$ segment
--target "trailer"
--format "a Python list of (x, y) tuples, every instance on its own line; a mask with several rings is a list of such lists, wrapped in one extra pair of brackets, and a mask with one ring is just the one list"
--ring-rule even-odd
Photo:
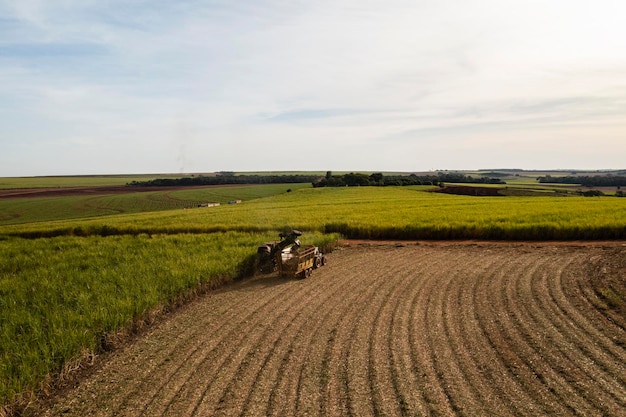
[(278, 268), (280, 276), (285, 277), (295, 277), (306, 278), (310, 276), (313, 270), (325, 264), (326, 262), (325, 258), (316, 246), (309, 245), (311, 246), (301, 246), (296, 249), (292, 248), (284, 251), (280, 253), (280, 262), (278, 262)]

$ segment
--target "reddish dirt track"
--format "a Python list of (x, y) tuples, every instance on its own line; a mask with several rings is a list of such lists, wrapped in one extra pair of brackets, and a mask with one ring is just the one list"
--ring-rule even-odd
[(90, 187), (60, 187), (44, 188), (4, 189), (0, 190), (0, 199), (12, 199), (31, 198), (52, 197), (75, 196), (93, 196), (109, 194), (119, 194), (137, 192), (158, 191), (164, 189), (163, 187), (138, 187), (116, 186), (92, 186)]
[(604, 274), (625, 279), (626, 246), (539, 245), (527, 244), (431, 244), (405, 245), (349, 246), (328, 255), (329, 263), (304, 281), (262, 276), (232, 285), (194, 301), (171, 316), (130, 345), (105, 357), (90, 376), (38, 414), (49, 416), (405, 416), (421, 415), (460, 416), (626, 416), (626, 318), (605, 315), (603, 302), (592, 292), (590, 281)]
[(227, 185), (183, 186), (110, 186), (62, 187), (40, 188), (30, 188), (0, 189), (0, 200), (5, 199), (39, 198), (46, 197), (85, 196), (94, 196), (114, 194), (123, 194), (141, 192), (151, 192), (158, 191), (160, 192), (204, 188), (215, 188), (232, 187), (251, 186), (248, 184), (231, 184)]

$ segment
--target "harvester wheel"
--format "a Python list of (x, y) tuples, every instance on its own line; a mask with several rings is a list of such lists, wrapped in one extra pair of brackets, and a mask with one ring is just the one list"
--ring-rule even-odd
[(322, 260), (319, 258), (315, 258), (314, 265), (314, 267), (312, 268), (316, 269), (322, 265)]

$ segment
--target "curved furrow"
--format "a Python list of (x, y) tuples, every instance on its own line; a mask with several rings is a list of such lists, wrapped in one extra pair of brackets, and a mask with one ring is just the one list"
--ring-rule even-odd
[[(164, 364), (159, 368), (158, 378), (148, 379), (143, 383), (148, 385), (152, 382), (153, 387), (147, 387), (146, 391), (155, 393), (151, 401), (144, 404), (142, 414), (147, 415), (161, 415), (167, 411), (176, 397), (181, 398), (181, 392), (187, 391), (186, 385), (188, 381), (197, 370), (206, 360), (207, 353), (224, 343), (223, 337), (231, 332), (234, 324), (242, 320), (246, 321), (271, 301), (263, 298), (255, 297), (256, 290), (264, 291), (252, 282), (245, 285), (240, 285), (231, 288), (227, 291), (220, 291), (213, 295), (211, 304), (229, 306), (229, 315), (217, 315), (213, 307), (208, 311), (205, 307), (185, 315), (185, 322), (178, 323), (180, 327), (196, 328), (195, 334), (187, 337), (189, 343), (194, 348), (188, 351), (177, 350), (174, 355), (163, 358)], [(280, 298), (287, 288), (279, 288), (273, 298)], [(271, 280), (275, 285), (277, 281)], [(212, 325), (213, 322), (220, 325)], [(141, 398), (135, 400), (141, 401)]]
[[(337, 383), (343, 379), (339, 374), (336, 355), (333, 355), (342, 335), (340, 323), (348, 313), (357, 307), (361, 301), (363, 283), (359, 274), (354, 267), (368, 257), (359, 251), (347, 250), (352, 255), (337, 273), (332, 269), (328, 270), (329, 279), (338, 281), (341, 285), (341, 290), (334, 295), (333, 302), (327, 306), (323, 306), (324, 312), (305, 344), (299, 347), (305, 357), (293, 363), (292, 372), (285, 372), (286, 379), (282, 381), (282, 386), (286, 385), (295, 390), (294, 401), (291, 405), (292, 410), (286, 414), (295, 415), (345, 415), (349, 412), (343, 383)], [(331, 402), (330, 398), (341, 398), (340, 402)]]
[[(321, 328), (319, 339), (325, 342), (311, 344), (314, 359), (304, 366), (300, 373), (299, 387), (307, 385), (303, 376), (311, 373), (310, 369), (318, 370), (319, 376), (320, 404), (317, 412), (322, 415), (373, 415), (373, 406), (369, 397), (365, 402), (355, 402), (351, 396), (355, 390), (362, 391), (364, 387), (355, 387), (351, 374), (351, 352), (360, 317), (368, 315), (369, 302), (385, 282), (368, 273), (377, 268), (377, 256), (386, 257), (390, 256), (382, 249), (378, 248), (370, 252), (357, 251), (349, 264), (344, 266), (345, 280), (355, 287), (347, 287), (342, 299), (338, 300), (337, 307), (332, 307), (327, 317), (331, 319)], [(307, 410), (299, 404), (306, 403), (307, 391), (303, 389), (299, 391), (298, 416)], [(356, 367), (365, 368), (367, 364), (356, 361)]]
[[(150, 413), (156, 415), (168, 414), (175, 415), (181, 413), (188, 415), (199, 406), (203, 399), (203, 395), (208, 388), (217, 384), (224, 384), (227, 377), (218, 373), (222, 370), (220, 366), (232, 365), (243, 359), (246, 344), (258, 336), (257, 328), (268, 323), (259, 324), (259, 318), (268, 318), (285, 297), (285, 294), (293, 294), (292, 282), (283, 280), (281, 285), (269, 287), (256, 293), (258, 300), (250, 303), (252, 307), (240, 306), (245, 313), (238, 317), (234, 317), (221, 328), (219, 333), (205, 333), (200, 340), (202, 347), (197, 353), (201, 359), (192, 368), (186, 367), (184, 372), (177, 375), (171, 390), (157, 405)], [(193, 317), (190, 317), (190, 325), (193, 325)], [(235, 304), (241, 302), (234, 298)], [(224, 300), (215, 300), (215, 302), (224, 302)], [(209, 310), (205, 314), (212, 314)]]
[[(325, 345), (321, 341), (325, 340), (329, 343), (332, 339), (332, 335), (326, 328), (333, 323), (330, 319), (335, 311), (341, 307), (341, 301), (346, 299), (346, 294), (352, 294), (357, 281), (339, 276), (333, 276), (333, 268), (328, 266), (323, 268), (320, 276), (316, 283), (320, 288), (321, 297), (310, 305), (310, 313), (302, 317), (304, 321), (286, 347), (286, 351), (276, 371), (270, 391), (267, 395), (267, 407), (265, 415), (270, 416), (284, 416), (297, 415), (295, 406), (298, 392), (301, 388), (298, 382), (303, 378), (302, 371), (306, 363), (313, 363), (316, 356), (322, 361), (323, 355), (312, 354), (317, 350), (316, 347)], [(320, 410), (322, 402), (322, 392), (328, 383), (328, 376), (319, 372), (309, 376), (311, 380), (319, 380), (317, 388), (319, 392), (311, 402), (313, 410)]]
[[(237, 323), (226, 338), (227, 344), (221, 349), (215, 349), (207, 356), (205, 364), (193, 377), (201, 389), (196, 392), (200, 394), (193, 408), (187, 408), (188, 415), (205, 415), (209, 413), (213, 415), (229, 415), (238, 413), (240, 392), (231, 388), (239, 382), (238, 370), (247, 370), (257, 358), (254, 352), (261, 346), (260, 341), (265, 340), (273, 334), (275, 323), (285, 323), (285, 318), (297, 306), (302, 305), (314, 287), (298, 285), (300, 281), (288, 281), (289, 292), (287, 297), (272, 298), (272, 303), (268, 303), (266, 309), (256, 311), (254, 315), (243, 325)], [(206, 383), (206, 374), (213, 378)]]
[(448, 268), (445, 277), (441, 277), (442, 281), (436, 290), (435, 294), (429, 301), (429, 307), (427, 311), (426, 322), (430, 325), (435, 325), (435, 331), (427, 331), (429, 347), (440, 384), (449, 400), (455, 415), (468, 415), (480, 410), (480, 403), (472, 386), (466, 380), (450, 334), (450, 327), (454, 321), (458, 319), (456, 311), (451, 311), (446, 307), (449, 303), (450, 294), (454, 291), (454, 286), (458, 284), (459, 277), (462, 272), (458, 265), (469, 261), (460, 255), (455, 261), (454, 267)]
[[(119, 409), (115, 412), (123, 412), (123, 410), (133, 410), (139, 413), (141, 409), (149, 406), (152, 402), (161, 398), (161, 392), (170, 392), (169, 383), (174, 375), (180, 372), (181, 368), (190, 363), (200, 348), (201, 330), (205, 327), (218, 331), (229, 322), (229, 317), (239, 314), (231, 307), (217, 314), (215, 318), (206, 316), (199, 319), (203, 326), (185, 326), (175, 323), (168, 327), (167, 333), (161, 333), (162, 337), (148, 339), (149, 345), (142, 349), (137, 357), (146, 365), (139, 367), (138, 371), (130, 376), (138, 382), (132, 385), (132, 389), (123, 391), (124, 398), (119, 401)], [(156, 383), (150, 376), (156, 374), (160, 375)], [(148, 351), (148, 358), (140, 354)]]
[[(370, 256), (362, 258), (354, 268), (357, 272), (359, 282), (365, 286), (358, 298), (354, 300), (337, 321), (337, 332), (332, 344), (328, 345), (326, 350), (329, 360), (325, 363), (327, 372), (332, 372), (334, 368), (340, 369), (339, 378), (331, 378), (325, 398), (324, 411), (333, 415), (336, 410), (341, 410), (343, 415), (359, 416), (364, 415), (375, 415), (376, 411), (371, 392), (371, 385), (368, 379), (368, 370), (369, 356), (366, 352), (369, 335), (373, 329), (361, 326), (362, 317), (367, 317), (372, 309), (372, 300), (390, 283), (378, 275), (370, 272), (380, 270), (381, 263), (392, 264), (394, 252), (379, 248)], [(360, 272), (367, 270), (367, 274)]]
[(362, 302), (358, 309), (354, 311), (357, 316), (348, 316), (348, 320), (342, 321), (350, 326), (349, 338), (346, 342), (347, 348), (343, 359), (346, 370), (346, 383), (347, 400), (351, 416), (366, 416), (370, 415), (377, 416), (382, 415), (380, 407), (380, 400), (373, 384), (373, 379), (377, 378), (376, 371), (372, 371), (370, 352), (370, 346), (376, 312), (380, 309), (381, 302), (390, 290), (389, 280), (382, 283), (367, 299)]
[(527, 270), (514, 275), (515, 285), (507, 286), (501, 289), (506, 291), (506, 303), (511, 321), (505, 329), (512, 342), (513, 348), (520, 358), (535, 376), (527, 381), (528, 385), (538, 391), (538, 397), (542, 399), (544, 407), (550, 407), (549, 412), (556, 412), (561, 415), (576, 415), (579, 403), (571, 400), (577, 398), (576, 394), (555, 368), (554, 358), (551, 354), (551, 347), (554, 336), (554, 330), (551, 326), (546, 324), (542, 311), (535, 306), (535, 296), (532, 284), (535, 276), (546, 271), (550, 271), (555, 267), (552, 259), (543, 254), (539, 257), (530, 257)]
[[(507, 395), (501, 390), (500, 384), (506, 381), (506, 371), (500, 367), (493, 367), (493, 356), (499, 354), (492, 350), (474, 319), (481, 306), (474, 303), (476, 287), (483, 276), (488, 274), (487, 271), (494, 269), (493, 265), (495, 261), (502, 267), (502, 256), (494, 258), (491, 252), (483, 249), (474, 253), (465, 254), (463, 269), (454, 278), (444, 304), (446, 334), (454, 359), (458, 366), (461, 373), (460, 377), (464, 384), (459, 389), (468, 393), (473, 399), (472, 403), (458, 401), (464, 405), (464, 409), (461, 414), (468, 415), (514, 415), (513, 407), (507, 399)], [(479, 302), (484, 303), (486, 299)]]
[[(231, 284), (225, 289), (198, 300), (178, 311), (175, 316), (158, 325), (134, 344), (124, 349), (123, 354), (116, 353), (108, 363), (95, 375), (91, 383), (83, 385), (71, 403), (65, 406), (65, 413), (74, 412), (78, 415), (89, 414), (103, 416), (126, 415), (130, 416), (142, 414), (142, 409), (166, 390), (167, 379), (162, 376), (184, 364), (188, 356), (197, 350), (199, 340), (203, 339), (203, 329), (221, 329), (229, 319), (241, 313), (234, 303), (216, 302), (211, 309), (216, 313), (212, 316), (197, 313), (205, 310), (205, 300), (224, 296), (233, 298), (242, 297), (234, 294), (239, 288), (254, 286), (254, 282)], [(98, 407), (97, 412), (85, 413), (85, 408), (90, 407), (90, 403), (83, 398), (103, 399), (116, 406)], [(247, 306), (254, 306), (253, 290), (247, 293), (250, 302)], [(190, 324), (187, 317), (201, 317)], [(108, 380), (99, 382), (100, 375)], [(131, 368), (134, 372), (123, 372)]]
[(445, 283), (445, 270), (451, 257), (447, 250), (443, 249), (429, 253), (430, 257), (440, 260), (444, 267), (435, 269), (430, 268), (426, 270), (421, 291), (416, 293), (413, 298), (410, 313), (410, 320), (413, 325), (410, 335), (410, 339), (413, 363), (412, 368), (418, 372), (420, 385), (429, 415), (456, 415), (444, 383), (442, 372), (437, 363), (435, 349), (439, 349), (432, 341), (433, 333), (442, 332), (442, 323), (436, 317), (434, 321), (430, 320), (432, 305), (438, 292)]
[(280, 341), (284, 341), (286, 337), (293, 337), (293, 329), (301, 325), (299, 319), (310, 306), (315, 304), (309, 300), (317, 300), (319, 296), (319, 287), (309, 282), (300, 282), (301, 286), (308, 286), (309, 291), (302, 297), (289, 304), (284, 312), (277, 311), (272, 320), (265, 328), (261, 336), (257, 338), (250, 347), (241, 365), (236, 369), (218, 402), (220, 407), (228, 410), (227, 415), (264, 415), (265, 411), (263, 404), (265, 397), (259, 401), (251, 402), (252, 393), (256, 384), (264, 385), (266, 381), (258, 379), (272, 357), (280, 353), (276, 348), (280, 346)]
[(485, 288), (485, 295), (490, 297), (489, 302), (484, 304), (481, 310), (481, 320), (485, 319), (483, 329), (487, 332), (489, 343), (493, 345), (516, 387), (533, 400), (526, 405), (526, 409), (536, 409), (540, 410), (536, 415), (571, 415), (570, 411), (562, 405), (556, 391), (548, 389), (544, 382), (544, 366), (541, 354), (536, 348), (542, 343), (538, 339), (540, 330), (533, 322), (528, 330), (521, 321), (529, 319), (523, 311), (529, 295), (520, 288), (520, 281), (528, 280), (528, 276), (538, 267), (534, 263), (534, 254), (530, 253), (520, 253), (515, 262), (509, 263), (501, 269), (497, 275), (500, 279), (495, 279), (487, 284)]
[(564, 272), (569, 266), (571, 272), (580, 266), (573, 257), (560, 263), (554, 274), (541, 273), (534, 282), (536, 290), (535, 295), (535, 304), (543, 311), (549, 325), (556, 330), (552, 345), (559, 372), (569, 383), (581, 399), (587, 402), (589, 410), (607, 414), (612, 410), (623, 409), (626, 405), (626, 400), (623, 395), (625, 366), (619, 361), (606, 350), (612, 348), (612, 343), (587, 322), (568, 301), (562, 291), (562, 283)]
[(363, 281), (356, 267), (368, 260), (369, 256), (359, 251), (348, 251), (352, 255), (341, 268), (339, 274), (329, 269), (330, 279), (339, 281), (342, 285), (342, 291), (337, 293), (333, 303), (323, 307), (325, 311), (323, 318), (316, 326), (306, 345), (301, 347), (307, 358), (294, 365), (293, 372), (288, 375), (289, 380), (296, 391), (293, 415), (348, 415), (348, 408), (345, 384), (345, 369), (339, 369), (338, 356), (336, 349), (338, 345), (344, 342), (344, 330), (341, 326), (342, 320), (361, 304), (364, 289)]
[(426, 415), (430, 413), (429, 401), (426, 392), (428, 384), (422, 363), (418, 361), (417, 350), (415, 346), (415, 338), (422, 335), (414, 330), (420, 326), (411, 316), (416, 304), (425, 304), (424, 297), (425, 282), (430, 274), (430, 270), (439, 270), (446, 259), (440, 256), (436, 256), (422, 248), (414, 248), (411, 255), (417, 257), (416, 263), (410, 263), (411, 269), (406, 271), (407, 276), (409, 279), (393, 309), (387, 343), (391, 354), (391, 369), (394, 388), (398, 393), (402, 415)]
[[(270, 409), (275, 406), (276, 394), (280, 394), (289, 401), (294, 402), (296, 392), (291, 388), (291, 398), (277, 389), (276, 384), (285, 374), (284, 368), (288, 368), (293, 365), (294, 360), (301, 365), (301, 360), (307, 357), (307, 352), (302, 350), (302, 346), (310, 343), (310, 335), (320, 321), (321, 316), (325, 319), (326, 315), (320, 314), (325, 304), (337, 302), (337, 293), (344, 287), (340, 280), (332, 279), (326, 268), (316, 272), (315, 277), (302, 283), (305, 285), (310, 285), (314, 290), (307, 302), (302, 304), (293, 318), (286, 317), (288, 324), (282, 329), (274, 328), (277, 335), (273, 342), (267, 344), (269, 348), (265, 354), (265, 358), (258, 368), (256, 373), (248, 372), (250, 387), (242, 408), (240, 415), (244, 416), (259, 415), (270, 415)], [(285, 416), (287, 410), (281, 409), (280, 415)]]
[(526, 268), (525, 258), (515, 253), (507, 252), (507, 261), (504, 266), (500, 256), (492, 256), (483, 272), (474, 281), (469, 292), (474, 308), (470, 319), (465, 322), (464, 330), (469, 343), (473, 348), (473, 355), (476, 361), (476, 367), (483, 377), (482, 383), (490, 387), (495, 397), (491, 415), (535, 416), (544, 414), (546, 411), (536, 404), (532, 392), (528, 391), (523, 381), (533, 376), (520, 360), (507, 338), (502, 333), (503, 319), (508, 313), (502, 300), (504, 291), (493, 291), (496, 286), (503, 288), (514, 284), (515, 280), (510, 278)]
[[(399, 339), (392, 339), (395, 308), (406, 295), (406, 289), (414, 279), (414, 266), (419, 262), (419, 258), (416, 260), (412, 259), (408, 262), (393, 262), (393, 268), (385, 273), (392, 285), (388, 292), (380, 297), (376, 314), (372, 322), (372, 330), (370, 334), (368, 354), (369, 358), (369, 367), (368, 371), (376, 415), (388, 416), (397, 415), (405, 415), (408, 407), (407, 400), (399, 391), (398, 374), (397, 365), (394, 360), (394, 352), (397, 346), (401, 346), (404, 341)], [(405, 259), (416, 253), (410, 249), (400, 249), (396, 251)], [(378, 278), (384, 280), (384, 275)], [(400, 261), (396, 257), (393, 261)]]
[[(159, 376), (156, 383), (152, 378), (142, 378), (136, 389), (142, 395), (127, 395), (130, 400), (123, 403), (121, 410), (125, 407), (129, 409), (143, 409), (142, 413), (148, 415), (160, 415), (163, 409), (167, 409), (168, 405), (190, 375), (204, 361), (207, 349), (213, 344), (217, 344), (221, 341), (216, 338), (206, 340), (206, 334), (221, 335), (242, 314), (250, 317), (262, 305), (252, 291), (246, 291), (239, 288), (233, 288), (227, 293), (218, 294), (214, 296), (227, 299), (238, 299), (237, 303), (220, 300), (215, 306), (227, 306), (224, 312), (213, 310), (208, 314), (190, 311), (191, 322), (177, 324), (177, 329), (181, 330), (179, 335), (172, 331), (166, 333), (169, 339), (175, 339), (178, 343), (169, 343), (173, 348), (166, 355), (162, 355), (160, 361), (154, 370)], [(245, 297), (241, 301), (241, 293)], [(193, 328), (193, 332), (186, 330)], [(280, 298), (280, 293), (275, 295)]]
[(626, 243), (620, 248), (599, 248), (598, 252), (590, 253), (586, 263), (581, 266), (580, 274), (571, 274), (576, 277), (575, 284), (567, 286), (562, 289), (575, 304), (580, 314), (587, 318), (589, 322), (595, 325), (596, 329), (604, 335), (606, 340), (610, 340), (613, 345), (610, 350), (616, 349), (623, 352), (626, 342), (626, 317), (611, 309), (607, 302), (599, 296), (597, 287), (607, 276), (611, 277), (615, 276), (622, 280), (626, 279), (626, 268), (622, 265), (626, 259)]
[(475, 258), (459, 252), (452, 248), (447, 251), (448, 258), (452, 265), (447, 266), (442, 272), (434, 270), (431, 285), (435, 285), (434, 292), (428, 293), (427, 305), (424, 311), (424, 332), (429, 356), (428, 360), (433, 369), (436, 383), (446, 398), (447, 405), (451, 408), (446, 414), (464, 415), (480, 413), (481, 403), (475, 388), (470, 385), (465, 376), (463, 358), (458, 355), (462, 347), (458, 346), (457, 340), (451, 336), (456, 322), (460, 320), (463, 313), (458, 306), (450, 301), (457, 285), (465, 280), (464, 276), (468, 270), (467, 265), (474, 262)]
[[(336, 277), (357, 286), (353, 288), (347, 286), (342, 299), (338, 300), (339, 308), (332, 306), (327, 322), (312, 339), (315, 343), (310, 346), (310, 355), (300, 372), (297, 415), (306, 413), (328, 415), (372, 415), (371, 404), (351, 401), (350, 395), (356, 390), (364, 389), (355, 385), (350, 373), (352, 369), (349, 344), (356, 339), (352, 336), (358, 327), (356, 323), (359, 317), (369, 314), (368, 303), (380, 289), (384, 281), (360, 272), (369, 267), (374, 268), (378, 256), (389, 256), (379, 249), (371, 253), (354, 252), (354, 256), (342, 270), (350, 273), (341, 278)], [(320, 404), (311, 404), (310, 398), (322, 398)], [(313, 392), (316, 388), (319, 393), (319, 397)], [(361, 368), (367, 365), (363, 362)]]
[[(181, 397), (180, 393), (185, 391), (189, 380), (197, 370), (206, 360), (207, 352), (225, 343), (223, 337), (232, 331), (233, 323), (242, 320), (240, 316), (225, 317), (221, 318), (222, 325), (216, 328), (204, 327), (202, 315), (210, 317), (214, 315), (212, 311), (203, 311), (196, 315), (191, 315), (185, 325), (201, 330), (193, 340), (196, 348), (191, 352), (182, 352), (177, 354), (175, 373), (167, 372), (167, 367), (163, 367), (157, 379), (160, 383), (152, 383), (160, 389), (153, 401), (145, 405), (143, 415), (161, 415), (170, 408), (174, 398)], [(235, 303), (229, 303), (219, 297), (214, 300), (217, 304), (226, 303), (232, 305), (246, 317), (251, 315), (265, 304), (268, 300), (258, 303), (253, 300), (244, 307)]]
[[(623, 340), (626, 336), (626, 332), (608, 320), (603, 320), (600, 326), (586, 315), (581, 313), (580, 304), (581, 294), (573, 292), (570, 288), (577, 288), (580, 273), (589, 261), (589, 257), (581, 254), (576, 258), (576, 262), (566, 265), (562, 273), (558, 275), (556, 280), (552, 281), (550, 290), (556, 305), (560, 310), (560, 316), (566, 324), (568, 330), (576, 330), (578, 335), (584, 336), (586, 340), (576, 341), (577, 346), (588, 354), (593, 362), (617, 379), (621, 385), (626, 385), (626, 371), (624, 367), (626, 360), (626, 351), (623, 346), (618, 346), (614, 341), (613, 337), (619, 334)], [(604, 331), (607, 327), (612, 328), (613, 334)], [(587, 343), (591, 339), (592, 343), (581, 345), (580, 341)]]
[(582, 366), (585, 358), (571, 340), (579, 330), (571, 326), (569, 330), (563, 328), (563, 324), (558, 315), (562, 313), (555, 305), (555, 301), (550, 291), (550, 282), (554, 281), (562, 273), (563, 265), (570, 262), (572, 258), (562, 259), (549, 270), (540, 270), (535, 273), (530, 281), (530, 286), (533, 298), (532, 302), (528, 304), (528, 311), (541, 328), (546, 329), (547, 338), (550, 348), (543, 347), (543, 354), (544, 360), (551, 368), (555, 374), (554, 381), (559, 385), (559, 391), (569, 394), (563, 400), (578, 412), (588, 412), (594, 409), (593, 401), (587, 394), (591, 382), (587, 372)]
[(423, 249), (407, 248), (404, 257), (411, 256), (411, 262), (398, 272), (400, 280), (393, 295), (394, 302), (389, 302), (384, 305), (387, 310), (388, 319), (385, 323), (376, 325), (377, 336), (380, 340), (379, 344), (384, 344), (388, 363), (390, 380), (397, 399), (400, 415), (423, 415), (427, 412), (419, 378), (412, 359), (410, 333), (412, 326), (410, 319), (410, 312), (415, 293), (420, 291), (423, 285), (423, 271), (439, 260), (424, 256)]
[[(455, 268), (450, 270), (450, 276), (447, 285), (441, 289), (442, 295), (441, 309), (443, 325), (441, 344), (438, 349), (442, 354), (439, 361), (444, 382), (449, 387), (448, 392), (451, 402), (459, 415), (486, 415), (493, 399), (489, 385), (483, 378), (476, 366), (475, 350), (483, 341), (473, 344), (469, 344), (461, 330), (466, 317), (472, 313), (475, 308), (472, 303), (472, 298), (465, 288), (477, 279), (475, 271), (489, 259), (489, 254), (483, 251), (483, 255), (468, 253), (456, 254), (457, 261)], [(474, 328), (471, 333), (476, 333)]]
[[(339, 358), (339, 366), (342, 370), (339, 383), (343, 386), (343, 393), (337, 393), (345, 397), (348, 415), (357, 416), (380, 415), (377, 409), (379, 405), (374, 396), (370, 372), (369, 344), (373, 330), (373, 323), (374, 315), (387, 293), (393, 289), (394, 281), (392, 277), (381, 277), (379, 265), (381, 260), (374, 258), (364, 259), (364, 264), (361, 268), (367, 266), (371, 269), (368, 274), (360, 277), (365, 286), (353, 308), (344, 315), (338, 324), (337, 341), (342, 348)], [(393, 264), (393, 259), (396, 254), (394, 250), (380, 250), (375, 254), (386, 263)], [(329, 400), (332, 405), (333, 398), (331, 390)]]

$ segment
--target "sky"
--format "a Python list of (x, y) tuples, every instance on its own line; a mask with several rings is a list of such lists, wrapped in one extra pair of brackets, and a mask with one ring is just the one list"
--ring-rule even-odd
[(626, 2), (622, 0), (215, 0), (200, 1), (186, 0), (0, 0), (0, 176), (180, 173), (227, 171), (385, 171), (466, 170), (500, 168), (537, 169), (626, 169)]

